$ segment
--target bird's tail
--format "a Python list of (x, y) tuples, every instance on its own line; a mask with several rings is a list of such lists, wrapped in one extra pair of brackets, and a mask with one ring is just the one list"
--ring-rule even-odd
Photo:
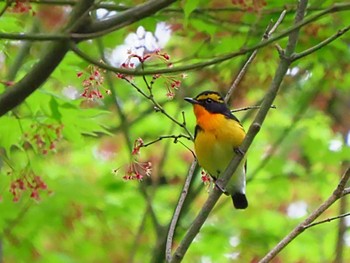
[(237, 209), (246, 209), (248, 206), (248, 201), (245, 194), (243, 193), (235, 192), (235, 193), (231, 195), (234, 207)]
[(241, 162), (234, 175), (233, 175), (226, 188), (227, 192), (231, 195), (234, 207), (237, 209), (244, 209), (248, 207), (248, 202), (245, 194), (246, 182), (246, 160), (241, 161)]

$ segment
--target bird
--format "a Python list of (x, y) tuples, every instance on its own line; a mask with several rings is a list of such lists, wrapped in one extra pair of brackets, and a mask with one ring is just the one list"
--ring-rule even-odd
[[(196, 122), (194, 138), (194, 144), (195, 152), (199, 165), (208, 172), (215, 182), (224, 172), (230, 162), (236, 154), (242, 153), (239, 148), (245, 137), (246, 133), (241, 123), (232, 113), (222, 97), (218, 92), (212, 91), (205, 91), (193, 98), (186, 97), (185, 100), (193, 105), (193, 110), (196, 118)], [(248, 201), (246, 195), (246, 172), (247, 168), (245, 155), (225, 188), (221, 189), (225, 195), (231, 195), (234, 207), (237, 209), (246, 209), (248, 206)]]

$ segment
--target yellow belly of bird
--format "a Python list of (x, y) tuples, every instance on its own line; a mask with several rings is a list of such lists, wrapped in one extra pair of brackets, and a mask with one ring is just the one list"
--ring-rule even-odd
[(202, 128), (198, 130), (195, 140), (195, 150), (199, 164), (208, 172), (213, 176), (217, 177), (222, 174), (235, 154), (233, 149), (240, 146), (246, 134), (240, 124), (231, 119), (228, 119), (224, 116), (220, 115), (213, 118), (207, 119), (201, 123), (201, 119), (197, 120), (197, 124)]

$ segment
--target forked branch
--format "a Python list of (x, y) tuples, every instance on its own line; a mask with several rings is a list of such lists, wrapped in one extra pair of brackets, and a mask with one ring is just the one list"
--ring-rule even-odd
[[(301, 223), (296, 227), (286, 236), (271, 250), (258, 262), (261, 263), (265, 263), (269, 262), (280, 252), (291, 242), (305, 230), (316, 224), (317, 223), (311, 224), (317, 218), (333, 204), (339, 199), (348, 193), (344, 191), (346, 184), (350, 177), (350, 166), (342, 177), (338, 185), (331, 196), (323, 203), (313, 212)], [(327, 223), (327, 220), (323, 221)]]

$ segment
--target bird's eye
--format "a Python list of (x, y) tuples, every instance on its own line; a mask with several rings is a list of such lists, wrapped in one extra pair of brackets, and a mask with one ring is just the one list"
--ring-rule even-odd
[(214, 101), (212, 99), (208, 98), (206, 99), (206, 103), (212, 103)]

